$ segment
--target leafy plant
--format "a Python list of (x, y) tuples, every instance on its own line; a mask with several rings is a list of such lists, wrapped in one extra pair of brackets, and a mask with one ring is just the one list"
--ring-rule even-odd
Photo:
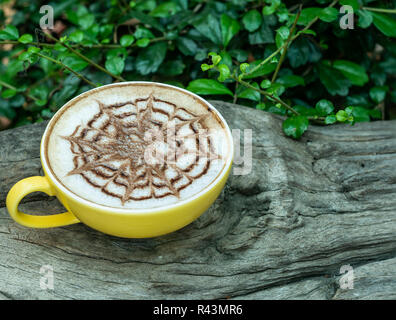
[[(55, 25), (51, 32), (39, 29), (40, 7), (46, 2), (17, 0), (11, 2), (3, 1), (1, 5), (9, 10), (0, 11), (0, 20), (3, 26), (0, 30), (0, 117), (11, 120), (13, 126), (42, 121), (51, 117), (68, 99), (93, 87), (118, 81), (140, 80), (159, 81), (186, 88), (201, 95), (218, 96), (224, 100), (285, 116), (283, 131), (288, 136), (299, 139), (311, 122), (326, 125), (342, 122), (352, 123), (384, 118), (395, 118), (396, 88), (396, 46), (394, 41), (396, 29), (396, 1), (350, 0), (329, 1), (325, 0), (304, 1), (304, 6), (292, 1), (262, 0), (203, 1), (199, 0), (139, 0), (135, 1), (117, 0), (91, 2), (72, 0), (51, 2), (54, 12)], [(343, 15), (339, 10), (341, 5), (349, 5), (354, 11), (354, 29), (342, 29), (339, 22)]]

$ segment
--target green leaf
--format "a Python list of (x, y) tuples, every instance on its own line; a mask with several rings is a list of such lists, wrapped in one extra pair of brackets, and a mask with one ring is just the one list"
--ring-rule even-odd
[(319, 77), (321, 82), (326, 88), (328, 92), (332, 95), (338, 95), (345, 96), (348, 94), (350, 85), (351, 85), (350, 81), (340, 72), (338, 70), (331, 67), (322, 62), (319, 65)]
[(2, 98), (7, 99), (11, 98), (16, 95), (17, 91), (13, 89), (5, 89), (7, 90), (3, 90), (1, 94)]
[(303, 77), (295, 75), (285, 75), (280, 77), (279, 77), (277, 81), (276, 82), (281, 84), (285, 87), (287, 88), (289, 87), (293, 87), (301, 85), (301, 86), (305, 86), (305, 82)]
[(30, 46), (27, 51), (29, 53), (36, 53), (40, 52), (40, 48), (34, 46)]
[(257, 31), (251, 33), (250, 32), (248, 37), (250, 45), (263, 44), (270, 43), (274, 43), (273, 25), (277, 22), (270, 18), (273, 16), (269, 16), (264, 18), (260, 27)]
[(124, 23), (124, 22), (134, 18), (146, 25), (149, 25), (158, 30), (162, 32), (165, 32), (165, 28), (153, 17), (145, 14), (142, 12), (135, 10), (131, 10), (129, 14), (124, 17), (125, 18), (120, 21), (120, 24)]
[(54, 50), (62, 52), (65, 52), (69, 50), (60, 43), (56, 43), (53, 48), (54, 48)]
[(293, 41), (289, 48), (287, 52), (287, 56), (292, 67), (295, 68), (306, 64), (309, 62), (318, 62), (322, 58), (322, 54), (320, 50), (309, 38), (305, 37), (300, 37)]
[(334, 8), (330, 7), (328, 7), (323, 9), (322, 9), (319, 15), (320, 20), (321, 20), (328, 23), (334, 21), (338, 18), (338, 10)]
[(136, 69), (140, 74), (145, 75), (152, 73), (157, 71), (159, 67), (162, 63), (165, 57), (167, 50), (167, 43), (163, 42), (158, 42), (140, 51), (136, 60)]
[[(243, 86), (239, 86), (237, 92), (237, 97), (255, 101), (259, 101), (261, 100), (261, 96), (259, 92), (253, 89), (244, 87)], [(254, 82), (250, 84), (255, 88), (259, 89), (259, 85), (255, 82)]]
[(148, 38), (150, 39), (155, 38), (155, 37), (151, 31), (150, 30), (143, 27), (138, 27), (138, 29), (134, 32), (133, 36), (137, 39)]
[(336, 117), (337, 121), (341, 122), (345, 122), (347, 120), (348, 116), (348, 115), (345, 110), (341, 110), (337, 112)]
[(352, 113), (352, 117), (353, 115), (354, 122), (368, 122), (371, 120), (370, 117), (370, 110), (362, 107), (351, 107), (353, 108)]
[(160, 71), (158, 72), (167, 76), (174, 76), (182, 74), (184, 69), (186, 66), (183, 62), (182, 60), (170, 60), (161, 65), (161, 66), (158, 71)]
[(359, 9), (357, 13), (359, 18), (358, 21), (358, 26), (364, 29), (369, 27), (372, 23), (373, 21), (373, 17), (370, 11), (365, 10), (361, 10)]
[(206, 71), (214, 67), (214, 65), (202, 64), (201, 66), (201, 70), (204, 71)]
[(319, 17), (322, 12), (322, 8), (314, 7), (310, 8), (306, 8), (301, 10), (300, 16), (297, 23), (299, 25), (304, 25), (304, 26), (308, 25), (311, 21), (317, 17)]
[(21, 37), (19, 37), (18, 41), (21, 43), (25, 44), (30, 43), (34, 40), (33, 39), (32, 35), (28, 34), (26, 34), (22, 35)]
[(106, 61), (105, 66), (107, 70), (116, 75), (120, 75), (124, 69), (125, 65), (125, 62), (123, 58), (121, 57), (115, 56), (108, 59)]
[(220, 76), (218, 77), (218, 81), (223, 82), (229, 77), (230, 73), (229, 67), (228, 66), (224, 64), (220, 64), (219, 66), (218, 64), (219, 73), (220, 71)]
[(124, 60), (127, 56), (127, 51), (126, 49), (122, 47), (123, 48), (115, 48), (110, 50), (106, 52), (106, 58), (109, 59), (110, 59), (117, 56), (120, 57), (122, 57)]
[(210, 14), (206, 15), (204, 18), (194, 23), (193, 24), (200, 34), (212, 41), (214, 43), (220, 45), (223, 43), (222, 32), (219, 21), (214, 17)]
[(260, 85), (261, 88), (266, 89), (270, 87), (271, 87), (272, 84), (270, 80), (266, 79), (262, 80), (262, 81)]
[(23, 95), (21, 94), (17, 94), (9, 100), (10, 106), (12, 106), (14, 108), (18, 108), (22, 107), (22, 106), (25, 102), (26, 101)]
[(353, 85), (362, 86), (366, 83), (367, 83), (369, 79), (367, 74), (364, 68), (361, 66), (357, 64), (350, 61), (342, 60), (337, 60), (333, 62), (333, 67), (341, 72), (344, 76), (350, 80)]
[(237, 60), (237, 61), (242, 62), (246, 61), (248, 57), (248, 52), (242, 49), (233, 49), (229, 51), (229, 54)]
[(330, 114), (334, 111), (334, 106), (332, 102), (328, 100), (324, 99), (323, 99), (318, 102), (317, 103), (315, 107), (318, 112), (319, 115), (322, 116), (326, 116)]
[(370, 89), (369, 94), (371, 98), (374, 102), (379, 103), (383, 101), (385, 99), (388, 88), (387, 86), (377, 86)]
[(84, 38), (84, 34), (81, 30), (77, 30), (73, 32), (69, 35), (69, 40), (76, 43), (80, 43), (83, 39)]
[(95, 22), (95, 17), (94, 15), (90, 13), (87, 13), (85, 14), (79, 18), (79, 20), (78, 24), (81, 28), (82, 30), (86, 30), (90, 28)]
[(216, 65), (214, 66), (218, 65), (221, 60), (222, 59), (220, 55), (219, 55), (214, 52), (210, 52), (207, 56), (212, 58), (213, 65)]
[(262, 10), (262, 14), (266, 16), (274, 13), (281, 3), (281, 1), (279, 0), (271, 0), (273, 1), (268, 1), (266, 2), (271, 4), (268, 6), (264, 6)]
[(338, 121), (337, 120), (337, 119), (335, 115), (329, 115), (327, 116), (326, 116), (325, 120), (325, 124), (332, 124)]
[(227, 46), (233, 37), (239, 32), (240, 28), (238, 21), (231, 18), (228, 15), (224, 14), (221, 17), (221, 24), (222, 42), (225, 48)]
[(143, 48), (148, 46), (150, 42), (150, 39), (146, 38), (141, 38), (143, 39), (139, 39), (136, 44), (138, 45), (136, 46)]
[(166, 2), (165, 2), (157, 6), (150, 14), (150, 15), (154, 17), (165, 18), (171, 16), (175, 14), (181, 10), (180, 6), (177, 3), (170, 1)]
[(59, 108), (69, 100), (76, 92), (78, 88), (81, 81), (81, 79), (80, 79), (73, 74), (69, 74), (63, 82), (63, 84), (62, 88), (58, 91), (56, 91), (50, 100), (50, 108), (54, 110), (56, 110)]
[(281, 26), (277, 31), (277, 32), (283, 40), (286, 40), (289, 36), (290, 32), (289, 28), (288, 28), (285, 26)]
[(265, 91), (268, 93), (277, 96), (281, 96), (284, 92), (285, 91), (285, 87), (282, 85), (278, 83), (274, 83)]
[(310, 29), (305, 29), (307, 30), (302, 30), (297, 33), (300, 34), (309, 34), (315, 36), (317, 35), (315, 31)]
[(292, 107), (294, 108), (293, 109), (299, 113), (300, 115), (307, 116), (318, 116), (318, 114), (317, 110), (313, 108), (300, 105), (296, 105)]
[(67, 53), (59, 56), (59, 58), (62, 62), (62, 63), (66, 65), (70, 68), (77, 72), (82, 70), (86, 68), (88, 65), (88, 63), (86, 61), (79, 57), (71, 53)]
[(381, 119), (382, 117), (382, 112), (378, 109), (369, 109), (369, 113), (372, 118), (377, 119)]
[(7, 25), (4, 29), (0, 31), (0, 40), (17, 40), (19, 37), (19, 33), (16, 27), (12, 25)]
[(206, 95), (228, 95), (233, 96), (233, 93), (224, 85), (215, 80), (211, 79), (198, 79), (190, 82), (187, 88), (187, 90), (191, 91), (197, 94)]
[(359, 9), (360, 5), (358, 0), (340, 0), (340, 4), (343, 5), (348, 5), (352, 7), (354, 11), (357, 11)]
[(377, 12), (371, 12), (371, 13), (373, 17), (373, 22), (376, 27), (384, 34), (389, 37), (396, 37), (396, 21), (391, 15), (379, 13)]
[(0, 100), (0, 116), (2, 116), (9, 119), (13, 119), (16, 117), (16, 113), (14, 108), (11, 108), (9, 104), (9, 100), (1, 99)]
[(34, 87), (30, 92), (30, 94), (36, 98), (40, 100), (45, 101), (44, 105), (47, 101), (47, 100), (49, 93), (49, 88), (46, 86), (40, 85), (42, 86)]
[(125, 35), (121, 37), (120, 42), (121, 46), (126, 47), (130, 46), (133, 43), (135, 39), (136, 38), (132, 35)]
[(305, 116), (294, 116), (289, 118), (284, 121), (282, 127), (285, 134), (296, 139), (300, 138), (304, 132), (308, 129), (309, 122), (307, 117)]
[(247, 30), (250, 32), (256, 31), (260, 26), (262, 22), (262, 17), (260, 13), (256, 10), (250, 10), (243, 16), (242, 21), (243, 24), (246, 30)]
[(194, 40), (184, 37), (179, 37), (176, 41), (176, 45), (180, 52), (181, 51), (184, 55), (189, 56), (194, 56), (198, 51), (198, 46)]
[[(244, 76), (244, 79), (250, 79), (262, 76), (269, 74), (275, 70), (276, 68), (276, 63), (267, 63), (265, 64), (252, 73), (248, 75)], [(249, 66), (246, 71), (246, 72), (250, 72), (250, 70), (252, 70), (263, 61), (261, 60), (256, 60), (249, 64)]]

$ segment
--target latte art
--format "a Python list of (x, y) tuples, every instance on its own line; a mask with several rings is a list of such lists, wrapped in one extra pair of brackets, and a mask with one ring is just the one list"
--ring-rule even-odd
[[(71, 143), (71, 152), (75, 155), (73, 160), (75, 168), (67, 174), (79, 174), (90, 184), (111, 196), (119, 198), (123, 204), (129, 200), (143, 200), (153, 198), (161, 198), (171, 195), (179, 197), (180, 191), (189, 185), (208, 171), (212, 160), (220, 158), (217, 154), (211, 150), (211, 136), (205, 134), (206, 129), (200, 122), (210, 113), (198, 116), (187, 110), (172, 103), (158, 99), (151, 94), (148, 98), (107, 106), (98, 101), (99, 111), (85, 126), (77, 126), (72, 135), (63, 138)], [(169, 141), (158, 139), (159, 143), (165, 143), (165, 153), (157, 152), (164, 157), (155, 157), (147, 151), (155, 147), (155, 143), (144, 137), (149, 132), (158, 137), (169, 137), (174, 138)], [(177, 152), (184, 147), (186, 152)], [(163, 159), (167, 161), (154, 161)], [(174, 135), (169, 133), (173, 131)]]
[[(88, 199), (100, 204), (119, 207), (136, 208), (146, 208), (174, 203), (189, 197), (203, 189), (221, 172), (225, 162), (229, 146), (224, 130), (211, 109), (184, 93), (171, 90), (167, 88), (144, 86), (135, 88), (133, 86), (110, 91), (108, 95), (94, 94), (79, 102), (61, 117), (55, 125), (49, 144), (49, 158), (59, 165), (53, 167), (55, 173), (67, 187)], [(79, 120), (71, 111), (75, 108), (79, 108), (78, 114), (84, 114)], [(62, 152), (65, 156), (60, 162)]]

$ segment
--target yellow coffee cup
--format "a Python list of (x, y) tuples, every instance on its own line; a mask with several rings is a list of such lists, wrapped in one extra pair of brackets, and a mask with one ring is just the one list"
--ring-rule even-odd
[[(186, 90), (168, 85), (150, 82), (124, 82), (104, 86), (85, 92), (66, 103), (54, 116), (48, 124), (41, 141), (40, 152), (41, 161), (45, 176), (36, 176), (27, 178), (18, 182), (12, 187), (7, 196), (6, 205), (11, 217), (18, 223), (26, 227), (39, 228), (47, 228), (64, 226), (81, 222), (94, 229), (110, 235), (129, 238), (142, 238), (159, 236), (182, 228), (196, 219), (212, 205), (224, 187), (230, 172), (233, 158), (233, 148), (231, 132), (225, 120), (215, 108), (202, 98)], [(229, 148), (230, 155), (226, 159), (224, 167), (213, 181), (201, 190), (192, 196), (172, 204), (151, 208), (140, 209), (128, 208), (118, 208), (102, 205), (86, 199), (71, 191), (60, 182), (50, 168), (46, 150), (48, 137), (61, 112), (75, 101), (95, 90), (117, 86), (133, 85), (135, 84), (143, 84), (155, 86), (165, 86), (185, 93), (210, 107), (222, 123), (230, 143)], [(21, 200), (31, 192), (43, 192), (51, 196), (56, 196), (66, 209), (65, 213), (49, 215), (31, 215), (19, 211), (18, 206)]]

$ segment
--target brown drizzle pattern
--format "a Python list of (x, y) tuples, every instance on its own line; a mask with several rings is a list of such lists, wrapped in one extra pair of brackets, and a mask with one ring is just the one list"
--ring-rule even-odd
[[(155, 98), (151, 93), (149, 97), (112, 105), (106, 105), (98, 100), (99, 112), (84, 126), (78, 125), (71, 135), (62, 137), (70, 142), (70, 149), (73, 154), (74, 169), (70, 171), (68, 175), (79, 174), (91, 185), (99, 189), (106, 194), (120, 199), (122, 204), (130, 200), (138, 201), (154, 198), (163, 198), (169, 196), (179, 197), (180, 191), (190, 185), (194, 181), (207, 173), (213, 160), (222, 158), (214, 151), (212, 137), (202, 120), (209, 115), (210, 111), (203, 115), (197, 115), (173, 103)], [(152, 141), (145, 136), (149, 131), (161, 137), (165, 151), (160, 148), (153, 148)], [(181, 167), (178, 161), (187, 155), (191, 161), (187, 167)], [(153, 161), (146, 161), (145, 152), (150, 146), (156, 155), (148, 159)], [(188, 127), (188, 134), (180, 133)], [(170, 128), (173, 128), (173, 135), (168, 134)], [(164, 161), (154, 161), (160, 156)], [(191, 141), (194, 147), (191, 151)]]

